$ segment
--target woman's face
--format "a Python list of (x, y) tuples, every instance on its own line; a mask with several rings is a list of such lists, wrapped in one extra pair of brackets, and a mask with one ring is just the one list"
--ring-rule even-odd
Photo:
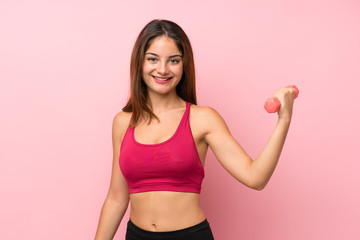
[(176, 85), (180, 82), (183, 72), (183, 66), (182, 55), (176, 45), (173, 39), (164, 35), (155, 38), (146, 52), (142, 71), (143, 69), (142, 77), (147, 86), (149, 92), (160, 94), (166, 94), (176, 92)]

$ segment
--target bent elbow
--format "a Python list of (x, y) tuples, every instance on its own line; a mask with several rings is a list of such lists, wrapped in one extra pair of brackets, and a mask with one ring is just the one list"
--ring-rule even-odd
[(254, 190), (261, 191), (264, 189), (267, 184), (269, 180), (270, 179), (259, 178), (261, 177), (251, 176), (253, 177), (249, 177), (247, 183), (248, 183), (247, 186)]
[(258, 191), (261, 191), (265, 188), (266, 184), (265, 182), (265, 184), (259, 183), (255, 184), (251, 184), (247, 186), (250, 188)]
[(258, 191), (262, 191), (265, 187), (265, 186), (266, 185), (262, 186), (263, 185), (255, 187), (253, 189)]

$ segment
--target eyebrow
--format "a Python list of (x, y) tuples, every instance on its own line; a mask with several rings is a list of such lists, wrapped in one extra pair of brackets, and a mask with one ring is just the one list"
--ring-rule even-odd
[[(169, 56), (169, 58), (179, 57), (183, 57), (182, 56), (181, 54), (177, 54)], [(148, 52), (144, 54), (146, 54), (155, 55), (153, 56), (159, 57), (159, 55), (151, 52)]]

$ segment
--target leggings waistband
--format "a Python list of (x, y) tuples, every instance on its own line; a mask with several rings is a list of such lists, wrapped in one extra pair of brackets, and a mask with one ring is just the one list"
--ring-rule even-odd
[(173, 231), (161, 232), (155, 232), (149, 231), (142, 229), (137, 226), (129, 219), (128, 224), (127, 223), (128, 230), (127, 231), (129, 235), (136, 235), (140, 238), (137, 239), (145, 238), (143, 239), (175, 239), (189, 236), (200, 233), (209, 232), (211, 235), (211, 231), (210, 226), (206, 218), (202, 223), (200, 223), (190, 227), (178, 230)]

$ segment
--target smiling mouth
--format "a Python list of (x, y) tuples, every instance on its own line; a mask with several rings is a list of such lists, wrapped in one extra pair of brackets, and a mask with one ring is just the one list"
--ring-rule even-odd
[(167, 81), (173, 78), (174, 77), (163, 77), (151, 76), (155, 79), (161, 81)]

